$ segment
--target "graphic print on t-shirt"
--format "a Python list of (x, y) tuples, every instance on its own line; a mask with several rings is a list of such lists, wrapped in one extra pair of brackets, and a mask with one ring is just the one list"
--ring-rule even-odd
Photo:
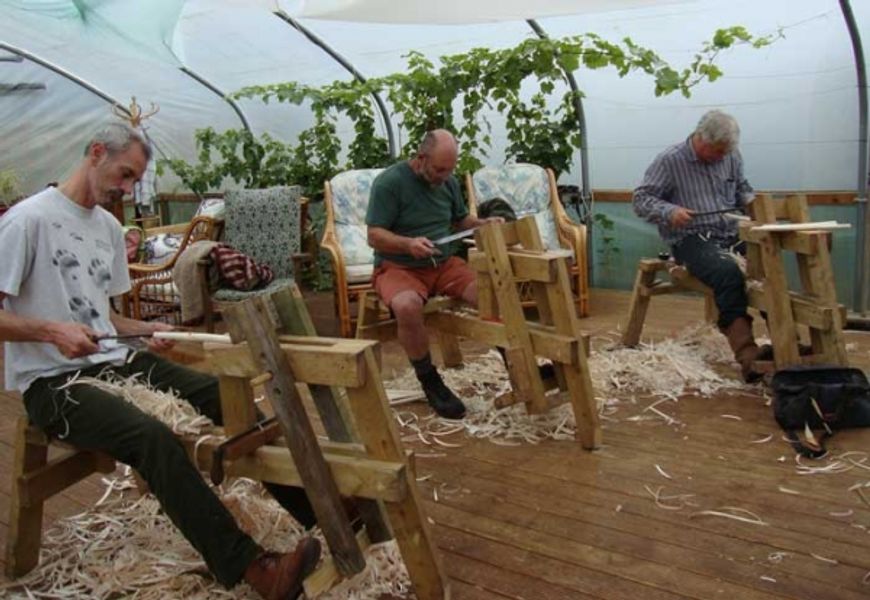
[(99, 316), (92, 301), (84, 295), (80, 279), (81, 265), (77, 257), (73, 252), (62, 249), (57, 249), (51, 263), (58, 267), (69, 299), (69, 307), (76, 322), (91, 326)]
[(100, 258), (93, 258), (88, 267), (87, 271), (94, 281), (97, 287), (103, 290), (105, 294), (108, 294), (108, 287), (112, 278), (109, 266)]

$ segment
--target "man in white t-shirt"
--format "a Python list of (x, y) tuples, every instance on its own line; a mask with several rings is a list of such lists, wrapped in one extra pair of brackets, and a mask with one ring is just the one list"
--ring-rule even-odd
[[(164, 323), (135, 321), (113, 311), (110, 299), (130, 290), (122, 228), (115, 218), (101, 206), (129, 194), (144, 171), (152, 152), (141, 134), (121, 123), (103, 127), (88, 144), (80, 165), (68, 180), (20, 202), (0, 219), (0, 246), (4, 255), (0, 265), (0, 339), (5, 342), (5, 387), (21, 391), (29, 419), (49, 435), (61, 438), (79, 447), (101, 451), (138, 470), (170, 518), (202, 556), (217, 580), (229, 588), (243, 579), (267, 599), (294, 598), (301, 593), (303, 579), (315, 568), (321, 550), (315, 539), (306, 536), (290, 554), (265, 553), (238, 525), (204, 480), (168, 427), (119, 397), (89, 385), (61, 386), (75, 374), (95, 376), (105, 369), (124, 377), (144, 372), (153, 386), (165, 391), (171, 388), (216, 423), (221, 422), (218, 386), (215, 378), (186, 368), (148, 352), (133, 353), (129, 347), (115, 340), (100, 340), (101, 336), (117, 334), (147, 334), (172, 328)], [(310, 506), (301, 489), (270, 486), (270, 490), (286, 508), (311, 525)], [(149, 350), (168, 349), (169, 342), (151, 340)]]

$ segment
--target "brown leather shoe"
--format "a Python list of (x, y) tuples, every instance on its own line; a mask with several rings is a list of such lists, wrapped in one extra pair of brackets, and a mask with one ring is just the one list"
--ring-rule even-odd
[(244, 578), (265, 600), (295, 600), (302, 592), (304, 579), (312, 572), (318, 563), (321, 551), (320, 543), (315, 538), (306, 537), (299, 542), (292, 553), (286, 553), (264, 552), (252, 561), (246, 570)]
[(741, 367), (741, 372), (745, 382), (750, 383), (757, 382), (762, 378), (762, 374), (754, 370), (754, 363), (760, 351), (754, 340), (751, 321), (749, 317), (745, 316), (736, 318), (732, 323), (722, 330), (726, 337), (737, 361)]

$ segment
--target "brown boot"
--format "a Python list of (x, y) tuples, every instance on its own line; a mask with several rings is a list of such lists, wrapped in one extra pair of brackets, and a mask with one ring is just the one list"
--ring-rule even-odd
[(266, 600), (295, 600), (302, 592), (304, 579), (313, 571), (319, 560), (321, 550), (320, 543), (314, 538), (306, 537), (299, 542), (293, 552), (282, 554), (271, 552), (264, 552), (252, 561), (245, 572), (244, 579), (252, 587)]
[(755, 342), (750, 319), (746, 317), (739, 317), (728, 326), (722, 330), (728, 341), (736, 360), (740, 364), (742, 376), (747, 383), (752, 383), (761, 379), (762, 375), (753, 369), (753, 364), (758, 358), (760, 350)]

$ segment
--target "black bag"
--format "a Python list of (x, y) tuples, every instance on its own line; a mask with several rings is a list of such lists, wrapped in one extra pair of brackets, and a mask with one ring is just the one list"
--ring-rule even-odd
[[(772, 378), (771, 387), (774, 394), (773, 407), (775, 419), (785, 432), (793, 448), (803, 456), (817, 458), (825, 455), (824, 440), (837, 429), (870, 426), (870, 385), (865, 374), (860, 369), (832, 366), (796, 366), (777, 371)], [(795, 431), (803, 431), (807, 428), (814, 430), (824, 430), (817, 448), (801, 443)]]
[(498, 217), (502, 217), (506, 222), (517, 221), (517, 216), (514, 210), (507, 201), (502, 198), (496, 197), (482, 202), (477, 208), (479, 218)]

